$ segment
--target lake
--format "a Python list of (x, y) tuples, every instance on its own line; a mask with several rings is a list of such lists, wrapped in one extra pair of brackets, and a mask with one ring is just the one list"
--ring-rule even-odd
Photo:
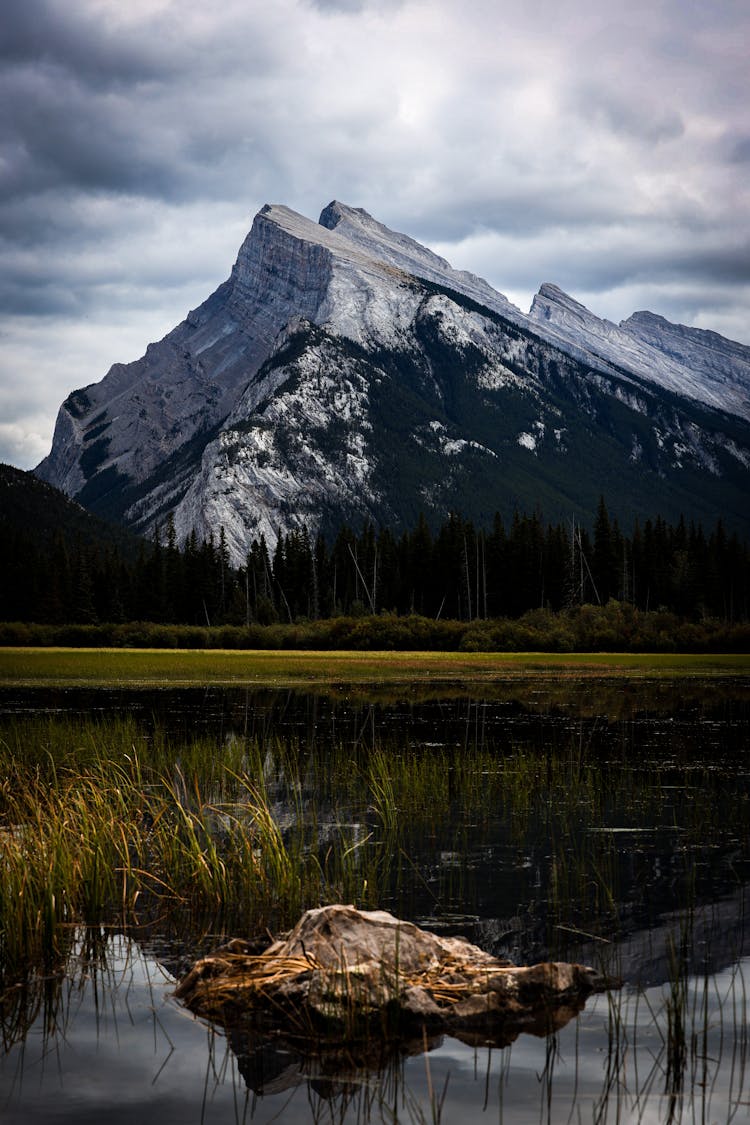
[(11, 688), (0, 689), (0, 740), (44, 774), (63, 741), (81, 760), (115, 728), (144, 762), (153, 755), (190, 797), (195, 776), (214, 814), (211, 827), (220, 845), (242, 794), (232, 786), (241, 770), (254, 771), (284, 841), (301, 840), (299, 856), (314, 858), (323, 895), (339, 889), (365, 907), (379, 906), (440, 933), (461, 934), (492, 953), (523, 963), (549, 959), (579, 960), (623, 977), (624, 988), (590, 998), (582, 1013), (545, 1039), (523, 1034), (501, 1049), (446, 1038), (364, 1067), (354, 1051), (337, 1059), (197, 1020), (172, 997), (176, 981), (195, 957), (230, 935), (244, 915), (166, 910), (158, 894), (141, 893), (125, 924), (106, 907), (88, 928), (71, 914), (59, 963), (7, 974), (1, 1008), (4, 1051), (0, 1060), (0, 1117), (4, 1122), (457, 1121), (724, 1122), (750, 1120), (750, 898), (750, 687), (745, 677), (614, 677), (539, 673), (475, 684), (317, 685), (315, 690), (215, 686), (183, 689)]

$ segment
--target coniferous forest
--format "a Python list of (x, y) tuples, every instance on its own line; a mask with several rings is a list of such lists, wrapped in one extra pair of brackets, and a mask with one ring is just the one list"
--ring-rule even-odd
[[(750, 550), (718, 521), (710, 531), (681, 519), (675, 526), (656, 516), (623, 532), (601, 499), (594, 527), (545, 522), (541, 514), (517, 514), (508, 526), (497, 515), (490, 528), (481, 528), (453, 514), (432, 530), (423, 516), (413, 528), (398, 534), (386, 527), (341, 528), (333, 542), (298, 531), (281, 536), (275, 544), (254, 541), (243, 566), (231, 567), (224, 532), (199, 543), (194, 535), (180, 548), (170, 522), (148, 541), (107, 539), (60, 527), (44, 535), (10, 518), (0, 518), (0, 620), (7, 622), (92, 626), (145, 622), (201, 628), (192, 643), (206, 644), (205, 630), (225, 627), (224, 643), (241, 645), (238, 633), (233, 640), (225, 628), (282, 627), (346, 618), (413, 616), (436, 623), (463, 622), (457, 636), (423, 644), (472, 647), (517, 647), (512, 636), (477, 628), (484, 622), (528, 618), (551, 629), (550, 618), (588, 605), (614, 644), (612, 608), (603, 619), (604, 607), (617, 605), (620, 633), (623, 613), (629, 614), (631, 641), (634, 615), (670, 614), (672, 624), (662, 622), (661, 633), (683, 627), (683, 645), (700, 647), (701, 628), (709, 621), (736, 628), (732, 648), (750, 615)], [(586, 638), (564, 634), (550, 640), (552, 647), (578, 647)], [(299, 638), (275, 639), (274, 644), (303, 643)], [(111, 643), (134, 643), (126, 630), (124, 642), (111, 635)]]

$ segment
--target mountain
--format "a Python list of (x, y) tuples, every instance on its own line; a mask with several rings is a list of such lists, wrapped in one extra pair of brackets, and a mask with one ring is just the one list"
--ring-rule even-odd
[(461, 271), (405, 235), (391, 231), (363, 211), (333, 201), (315, 223), (282, 206), (265, 206), (256, 217), (227, 282), (136, 363), (114, 365), (102, 381), (72, 393), (60, 409), (51, 452), (35, 472), (96, 512), (144, 533), (171, 515), (180, 539), (195, 529), (200, 538), (223, 527), (233, 562), (241, 562), (251, 539), (263, 533), (272, 546), (279, 531), (301, 526), (329, 531), (345, 520), (412, 524), (422, 510), (435, 521), (454, 509), (479, 521), (541, 507), (546, 517), (592, 518), (601, 492), (619, 518), (687, 515), (712, 524), (718, 515), (745, 533), (750, 529), (750, 348), (640, 312), (619, 327), (600, 320), (552, 285), (542, 286), (528, 317), (479, 277)]
[(108, 547), (117, 550), (123, 559), (135, 560), (143, 546), (143, 539), (124, 528), (98, 518), (56, 488), (31, 473), (0, 462), (0, 539), (6, 547), (20, 538), (33, 538), (36, 546), (48, 546), (59, 538), (69, 547)]
[(602, 360), (609, 361), (636, 375), (640, 375), (666, 388), (714, 407), (730, 411), (750, 420), (750, 347), (724, 338), (716, 333), (674, 324), (650, 312), (638, 312), (618, 325), (599, 318), (556, 286), (545, 283), (533, 300), (529, 319), (547, 329), (548, 339), (556, 335), (564, 347), (566, 343), (585, 348), (591, 361)]

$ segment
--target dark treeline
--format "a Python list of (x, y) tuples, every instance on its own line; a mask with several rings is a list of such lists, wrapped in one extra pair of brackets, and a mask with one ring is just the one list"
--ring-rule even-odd
[(497, 515), (491, 529), (482, 529), (454, 514), (433, 532), (422, 517), (413, 529), (397, 535), (387, 528), (341, 529), (333, 542), (292, 531), (270, 547), (262, 539), (253, 543), (245, 566), (231, 567), (224, 533), (200, 543), (194, 535), (179, 549), (171, 524), (143, 545), (138, 556), (126, 560), (116, 547), (67, 540), (60, 534), (40, 546), (30, 531), (2, 527), (0, 620), (57, 624), (144, 621), (202, 626), (272, 624), (386, 613), (465, 622), (517, 617), (536, 609), (558, 611), (585, 604), (605, 606), (611, 599), (643, 611), (665, 610), (688, 620), (747, 621), (749, 616), (750, 550), (719, 523), (709, 532), (683, 520), (673, 526), (658, 518), (637, 525), (626, 536), (601, 501), (594, 527), (544, 523), (539, 515), (517, 515), (508, 526)]
[(386, 611), (465, 621), (503, 617), (516, 618), (535, 608), (558, 610), (585, 603), (604, 605), (612, 598), (646, 610), (662, 608), (690, 618), (716, 617), (730, 621), (748, 619), (750, 579), (750, 551), (734, 536), (727, 536), (720, 521), (707, 537), (702, 528), (682, 521), (672, 527), (659, 518), (636, 526), (630, 536), (623, 535), (602, 501), (592, 533), (577, 525), (545, 524), (539, 515), (517, 515), (507, 528), (497, 515), (489, 532), (452, 514), (433, 535), (422, 518), (414, 529), (396, 538), (387, 528), (377, 532), (369, 525), (359, 534), (343, 527), (330, 550), (320, 538), (312, 546), (304, 532), (282, 537), (270, 558), (263, 542), (255, 543), (248, 558), (246, 602), (255, 621), (269, 615), (280, 621)]

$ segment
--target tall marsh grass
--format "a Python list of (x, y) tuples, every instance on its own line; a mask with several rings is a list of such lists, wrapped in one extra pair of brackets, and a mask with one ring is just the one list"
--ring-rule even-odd
[(198, 740), (171, 752), (158, 732), (147, 744), (130, 720), (93, 723), (66, 720), (16, 725), (5, 733), (0, 749), (3, 783), (0, 798), (0, 965), (5, 972), (37, 961), (50, 965), (65, 951), (67, 931), (83, 923), (134, 920), (144, 911), (151, 917), (182, 911), (196, 917), (241, 916), (244, 923), (260, 927), (285, 920), (318, 890), (319, 872), (298, 835), (284, 839), (265, 799), (258, 748), (231, 744), (220, 749)]
[[(393, 738), (312, 746), (294, 739), (170, 737), (157, 726), (146, 733), (133, 717), (53, 717), (7, 720), (0, 732), (0, 972), (5, 979), (29, 965), (55, 966), (64, 956), (74, 927), (147, 923), (181, 929), (192, 937), (207, 931), (252, 936), (287, 926), (306, 908), (335, 900), (423, 913), (426, 902), (437, 914), (471, 910), (487, 889), (478, 885), (477, 868), (498, 854), (497, 883), (507, 889), (507, 915), (516, 914), (534, 879), (543, 884), (547, 946), (565, 954), (565, 935), (599, 936), (618, 932), (624, 832), (637, 841), (642, 824), (663, 833), (681, 863), (687, 881), (694, 849), (710, 845), (712, 833), (728, 831), (727, 808), (711, 794), (717, 780), (710, 770), (691, 774), (675, 787), (673, 773), (635, 767), (627, 759), (599, 762), (578, 745), (533, 750), (493, 746), (424, 746)], [(630, 866), (648, 861), (627, 849)], [(692, 795), (701, 792), (700, 813)]]

